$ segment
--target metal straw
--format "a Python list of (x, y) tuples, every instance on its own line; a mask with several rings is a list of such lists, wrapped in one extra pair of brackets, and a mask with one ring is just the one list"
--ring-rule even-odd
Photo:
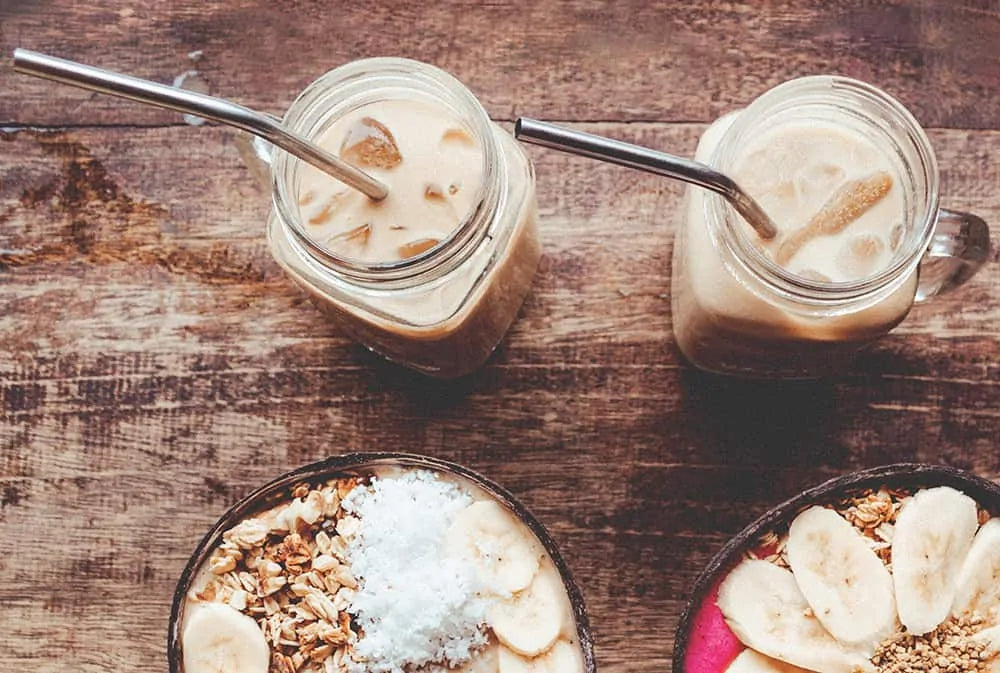
[(384, 199), (388, 194), (388, 189), (383, 183), (285, 128), (278, 119), (226, 100), (130, 76), (19, 48), (14, 51), (14, 68), (19, 72), (159, 107), (195, 115), (238, 128), (260, 137), (376, 200)]
[(524, 117), (516, 119), (514, 135), (518, 139), (543, 146), (681, 180), (719, 193), (731, 203), (736, 210), (755, 230), (764, 239), (771, 239), (778, 233), (775, 224), (754, 199), (744, 191), (729, 177), (702, 163), (635, 145), (563, 127)]

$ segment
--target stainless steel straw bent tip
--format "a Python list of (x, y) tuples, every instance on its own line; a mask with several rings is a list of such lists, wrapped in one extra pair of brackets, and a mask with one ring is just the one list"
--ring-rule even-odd
[(13, 51), (14, 68), (18, 72), (154, 106), (191, 114), (241, 129), (262, 138), (376, 200), (384, 199), (389, 193), (386, 185), (367, 174), (284, 127), (278, 119), (227, 100), (75, 62), (19, 48)]
[(514, 136), (521, 140), (546, 147), (684, 181), (720, 193), (754, 229), (761, 238), (770, 239), (777, 235), (777, 228), (772, 220), (754, 199), (737, 185), (733, 179), (702, 163), (624, 142), (571, 129), (529, 118), (521, 117), (515, 121)]

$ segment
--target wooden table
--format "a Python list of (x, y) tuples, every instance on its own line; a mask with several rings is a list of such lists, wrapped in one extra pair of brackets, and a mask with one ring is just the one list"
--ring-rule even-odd
[[(964, 289), (913, 311), (907, 321), (835, 382), (790, 385), (745, 383), (698, 374), (681, 361), (673, 343), (668, 302), (671, 245), (681, 188), (669, 181), (535, 148), (545, 258), (521, 317), (486, 368), (459, 382), (434, 382), (385, 363), (337, 334), (283, 275), (267, 251), (263, 228), (269, 197), (245, 171), (229, 129), (186, 126), (178, 116), (15, 75), (6, 55), (0, 69), (0, 533), (0, 671), (163, 670), (167, 614), (174, 583), (195, 542), (227, 506), (251, 488), (294, 466), (352, 449), (405, 449), (461, 461), (507, 485), (550, 527), (586, 593), (603, 671), (636, 673), (668, 671), (675, 624), (695, 575), (725, 540), (763, 510), (807, 485), (861, 467), (905, 460), (942, 462), (1000, 476), (1000, 267), (993, 261)], [(941, 166), (945, 204), (1000, 222), (1000, 6), (995, 2), (737, 2), (397, 3), (361, 9), (347, 3), (195, 0), (86, 3), (5, 0), (0, 6), (3, 53), (19, 45), (166, 81), (195, 68), (217, 93), (277, 113), (316, 75), (350, 59), (386, 53), (437, 63), (468, 84), (498, 121), (525, 113), (688, 155), (711, 119), (793, 76), (833, 72), (864, 78), (897, 95), (929, 130)]]

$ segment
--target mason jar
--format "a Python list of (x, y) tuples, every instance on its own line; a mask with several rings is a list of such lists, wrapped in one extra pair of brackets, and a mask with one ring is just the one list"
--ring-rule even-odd
[(386, 101), (412, 101), (436, 106), (457, 117), (482, 149), (482, 179), (470, 210), (461, 215), (454, 230), (429, 249), (399, 261), (364, 262), (337, 254), (312, 234), (300, 211), (299, 192), (305, 164), (284, 152), (254, 145), (257, 156), (269, 163), (273, 205), (267, 226), (269, 248), (288, 276), (307, 292), (316, 306), (331, 318), (343, 332), (386, 358), (432, 376), (446, 378), (461, 376), (481, 365), (495, 348), (515, 318), (531, 284), (540, 257), (533, 167), (511, 135), (492, 122), (475, 96), (453, 76), (431, 65), (402, 58), (375, 58), (356, 61), (330, 71), (308, 86), (289, 108), (283, 120), (288, 129), (316, 141), (339, 119), (366, 105)]
[(923, 129), (899, 102), (873, 86), (843, 77), (815, 76), (790, 81), (770, 90), (743, 109), (720, 118), (705, 131), (696, 149), (696, 159), (731, 174), (751, 140), (784, 125), (822, 120), (866, 137), (890, 160), (902, 191), (904, 213), (895, 253), (889, 265), (864, 278), (848, 282), (833, 282), (794, 274), (774, 262), (755, 244), (752, 233), (721, 195), (688, 187), (675, 242), (672, 272), (672, 318), (676, 342), (686, 358), (697, 367), (714, 372), (761, 377), (815, 377), (841, 372), (858, 349), (883, 335), (903, 320), (915, 301), (923, 301), (968, 279), (989, 255), (989, 229), (980, 218), (939, 208), (939, 177), (934, 152)]

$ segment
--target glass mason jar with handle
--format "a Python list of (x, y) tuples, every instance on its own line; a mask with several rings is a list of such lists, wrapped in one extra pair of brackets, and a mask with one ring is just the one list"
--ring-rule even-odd
[(339, 120), (367, 105), (389, 101), (407, 101), (444, 110), (454, 117), (482, 150), (481, 180), (468, 212), (460, 213), (455, 228), (432, 247), (402, 259), (374, 261), (350, 258), (331, 248), (303, 216), (300, 190), (307, 166), (287, 154), (255, 141), (249, 161), (260, 177), (269, 177), (273, 204), (267, 227), (270, 250), (286, 272), (346, 334), (389, 359), (432, 376), (448, 378), (464, 375), (483, 363), (511, 325), (529, 289), (540, 257), (533, 167), (513, 138), (491, 121), (476, 97), (454, 77), (428, 64), (400, 58), (373, 58), (353, 62), (326, 73), (303, 91), (285, 114), (284, 124), (301, 135), (316, 141)]
[(768, 91), (745, 108), (720, 118), (704, 131), (695, 158), (727, 173), (733, 173), (752, 141), (789, 124), (831, 123), (868, 140), (889, 160), (901, 191), (902, 220), (891, 261), (868, 276), (844, 282), (794, 274), (764, 254), (747, 226), (719, 195), (688, 187), (674, 246), (671, 293), (673, 329), (680, 351), (697, 367), (714, 372), (759, 377), (817, 377), (839, 372), (859, 348), (885, 334), (904, 319), (915, 301), (924, 301), (967, 280), (989, 255), (989, 230), (979, 217), (939, 208), (939, 172), (929, 139), (914, 118), (899, 102), (873, 86), (843, 77), (817, 76), (790, 81)]

